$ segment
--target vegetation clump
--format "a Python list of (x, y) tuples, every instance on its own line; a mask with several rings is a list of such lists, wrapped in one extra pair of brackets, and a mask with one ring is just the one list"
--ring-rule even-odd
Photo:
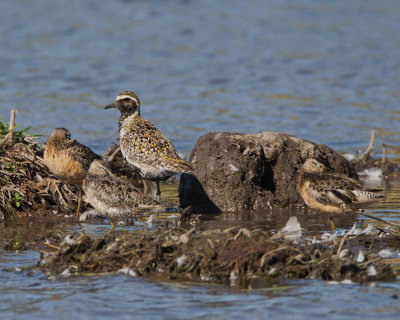
[(0, 219), (3, 220), (17, 212), (23, 212), (29, 210), (36, 213), (48, 211), (73, 209), (76, 205), (77, 200), (75, 187), (62, 182), (50, 173), (43, 160), (43, 147), (36, 141), (38, 136), (26, 134), (29, 128), (18, 130), (18, 127), (4, 122), (0, 117)]

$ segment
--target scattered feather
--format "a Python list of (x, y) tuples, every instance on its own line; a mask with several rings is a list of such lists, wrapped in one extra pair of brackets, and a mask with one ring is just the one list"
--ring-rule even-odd
[(274, 267), (272, 268), (268, 271), (268, 275), (272, 276), (273, 275), (276, 273), (276, 268)]
[(180, 268), (186, 265), (188, 261), (188, 259), (186, 255), (184, 255), (180, 256), (180, 257), (176, 259), (176, 261), (178, 268)]
[(366, 180), (374, 180), (381, 179), (382, 177), (382, 169), (380, 168), (373, 167), (364, 170), (358, 173), (360, 176), (364, 176), (368, 179)]
[(116, 272), (119, 274), (123, 274), (129, 276), (136, 277), (138, 276), (136, 272), (131, 268), (127, 267), (125, 267), (120, 269)]
[(90, 209), (82, 213), (79, 217), (79, 221), (85, 221), (91, 218), (95, 218), (100, 216), (98, 212), (94, 209)]
[(235, 271), (232, 271), (230, 274), (229, 281), (230, 279), (230, 284), (231, 286), (235, 286), (237, 282), (238, 277), (237, 276)]
[(373, 264), (371, 265), (367, 268), (367, 275), (373, 277), (371, 276), (376, 276), (377, 274), (376, 268)]
[(336, 232), (331, 233), (327, 232), (326, 232), (321, 235), (321, 239), (328, 242), (331, 241), (335, 240), (338, 236), (338, 233)]
[(113, 242), (107, 246), (106, 251), (108, 252), (114, 250), (118, 245), (118, 243), (117, 242)]
[(75, 241), (74, 236), (70, 235), (68, 235), (64, 238), (64, 241), (67, 245), (71, 245), (75, 244), (76, 240)]
[(356, 262), (361, 263), (365, 260), (365, 256), (363, 252), (361, 251), (363, 250), (359, 250), (359, 251), (356, 258)]
[(236, 172), (240, 170), (236, 167), (231, 163), (230, 162), (229, 167), (233, 172)]
[(378, 254), (381, 258), (389, 258), (393, 256), (394, 254), (394, 252), (389, 249), (383, 249), (379, 251)]
[(146, 224), (150, 225), (149, 226), (153, 224), (155, 215), (153, 214), (151, 214), (149, 218), (146, 222)]
[(344, 154), (343, 155), (343, 156), (346, 160), (351, 161), (355, 159), (357, 157), (353, 154), (348, 153)]
[(288, 239), (296, 239), (300, 237), (301, 237), (302, 233), (301, 230), (301, 226), (299, 222), (298, 221), (297, 217), (293, 216), (291, 216), (288, 220), (284, 228), (281, 229), (281, 232), (284, 233), (284, 237)]
[(350, 285), (348, 284), (354, 284), (354, 282), (350, 279), (345, 279), (343, 280), (339, 283), (344, 284)]
[(360, 235), (362, 233), (362, 229), (359, 228), (357, 223), (355, 222), (352, 228), (347, 234), (349, 236), (356, 235)]
[(362, 233), (365, 234), (369, 234), (374, 233), (372, 232), (376, 230), (375, 229), (372, 224), (368, 224), (366, 228), (364, 229)]
[(341, 259), (347, 257), (349, 255), (350, 251), (349, 249), (345, 249), (341, 251), (339, 255), (340, 260)]
[(67, 277), (71, 276), (71, 273), (69, 269), (67, 268), (59, 275), (63, 277)]

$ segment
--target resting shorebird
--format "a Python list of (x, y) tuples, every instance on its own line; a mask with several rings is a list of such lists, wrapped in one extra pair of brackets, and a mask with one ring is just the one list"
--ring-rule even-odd
[(350, 212), (361, 208), (384, 197), (374, 192), (380, 190), (376, 189), (365, 189), (362, 183), (343, 174), (336, 173), (317, 160), (310, 158), (305, 161), (300, 172), (298, 187), (299, 192), (303, 200), (310, 207), (328, 213), (341, 213)]
[(131, 215), (137, 212), (137, 208), (159, 208), (160, 204), (147, 196), (138, 190), (128, 182), (120, 178), (113, 173), (108, 163), (102, 160), (94, 160), (91, 165), (83, 182), (83, 189), (85, 193), (85, 201), (89, 203), (102, 215), (110, 218), (113, 230), (115, 229), (113, 219), (120, 217)]
[[(101, 159), (101, 157), (95, 153), (89, 148), (72, 139), (68, 130), (64, 128), (56, 128), (51, 133), (45, 145), (44, 158), (45, 163), (52, 173), (56, 175), (60, 179), (68, 183), (81, 187), (84, 179), (92, 161), (96, 159)], [(82, 198), (81, 190), (79, 187), (78, 206), (76, 217), (78, 217)]]
[(121, 116), (119, 120), (120, 142), (121, 151), (128, 164), (140, 170), (140, 174), (144, 181), (144, 192), (146, 195), (148, 187), (145, 179), (156, 181), (157, 185), (157, 200), (160, 200), (160, 190), (159, 181), (165, 180), (175, 174), (180, 173), (186, 173), (193, 174), (194, 170), (183, 160), (179, 156), (176, 150), (170, 141), (150, 122), (144, 119), (140, 115), (140, 103), (139, 99), (135, 93), (130, 91), (124, 91), (118, 95), (115, 102), (106, 106), (105, 109), (112, 108), (116, 108), (120, 110)]

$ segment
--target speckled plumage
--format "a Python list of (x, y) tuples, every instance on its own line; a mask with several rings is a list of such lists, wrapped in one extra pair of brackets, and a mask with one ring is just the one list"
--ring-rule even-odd
[(142, 178), (157, 181), (164, 180), (177, 173), (194, 173), (193, 169), (183, 160), (179, 156), (176, 150), (170, 141), (150, 122), (140, 117), (140, 101), (135, 93), (128, 91), (123, 91), (117, 97), (115, 103), (105, 107), (108, 108), (115, 107), (120, 110), (121, 116), (119, 121), (120, 133), (120, 145), (122, 154), (128, 163), (132, 166), (139, 169)]
[(336, 173), (331, 170), (315, 159), (307, 159), (303, 165), (299, 175), (298, 190), (305, 203), (310, 207), (328, 213), (341, 213), (350, 212), (361, 208), (373, 202), (375, 202), (382, 196), (374, 192), (375, 190), (365, 189), (362, 183), (343, 174)]
[(170, 141), (162, 134), (161, 134), (152, 123), (138, 116), (129, 116), (122, 122), (120, 130), (120, 145), (122, 154), (128, 163), (140, 169), (140, 173), (143, 178), (153, 180), (164, 180), (177, 173), (183, 172), (188, 173), (193, 173), (193, 169), (180, 158), (176, 150)]
[(110, 218), (134, 214), (138, 208), (151, 208), (160, 207), (159, 203), (146, 196), (128, 182), (120, 178), (113, 173), (108, 163), (104, 161), (96, 160), (92, 162), (92, 163), (83, 182), (83, 189), (85, 193), (85, 201), (89, 203), (101, 214)]
[(77, 140), (72, 139), (68, 130), (64, 128), (57, 128), (53, 130), (48, 139), (45, 146), (44, 156), (44, 160), (50, 171), (62, 180), (75, 185), (81, 186), (87, 170), (88, 170), (93, 160), (97, 159), (101, 159), (101, 157), (95, 153), (88, 147), (81, 144)]

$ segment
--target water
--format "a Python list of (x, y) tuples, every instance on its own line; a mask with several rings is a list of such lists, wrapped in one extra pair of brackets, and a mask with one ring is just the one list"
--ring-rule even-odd
[(39, 134), (48, 135), (53, 127), (68, 127), (74, 137), (101, 153), (117, 135), (118, 111), (100, 109), (113, 100), (120, 91), (129, 89), (137, 92), (142, 102), (142, 114), (157, 125), (174, 143), (180, 152), (189, 152), (199, 136), (211, 131), (256, 132), (266, 130), (283, 131), (345, 151), (354, 151), (367, 146), (370, 128), (378, 128), (378, 141), (396, 145), (400, 138), (399, 78), (400, 8), (395, 0), (378, 3), (374, 1), (269, 1), (255, 0), (248, 2), (216, 1), (115, 1), (103, 3), (94, 0), (48, 1), (17, 0), (0, 2), (0, 56), (0, 116), (8, 118), (9, 108), (14, 107), (20, 111), (17, 121), (23, 126), (32, 126)]
[[(400, 8), (395, 0), (379, 2), (369, 0), (331, 1), (147, 1), (13, 0), (0, 3), (0, 117), (8, 118), (10, 107), (18, 108), (17, 122), (23, 127), (30, 126), (45, 139), (53, 127), (69, 128), (72, 136), (101, 154), (117, 136), (118, 111), (101, 109), (123, 90), (136, 90), (142, 102), (142, 115), (156, 124), (182, 153), (188, 154), (199, 136), (211, 131), (234, 131), (250, 133), (266, 130), (287, 132), (345, 152), (355, 152), (367, 146), (371, 127), (378, 130), (377, 143), (399, 144), (400, 130), (399, 86)], [(191, 284), (162, 283), (113, 275), (49, 280), (47, 275), (34, 271), (4, 271), (36, 264), (39, 254), (30, 249), (19, 253), (0, 250), (0, 313), (3, 318), (49, 318), (55, 313), (60, 318), (99, 318), (108, 316), (154, 318), (316, 318), (394, 318), (399, 312), (398, 301), (390, 297), (400, 289), (399, 282), (374, 286), (334, 285), (318, 281), (282, 282), (260, 290)], [(47, 229), (77, 233), (83, 230), (89, 233), (102, 233), (110, 227), (101, 221), (89, 224), (45, 223), (24, 220), (1, 225), (2, 244), (12, 238), (30, 242), (36, 233), (45, 234)], [(231, 225), (280, 229), (291, 212), (284, 212), (280, 221), (266, 215), (226, 216), (204, 221), (200, 228)], [(368, 212), (389, 219), (400, 220), (400, 193), (398, 184), (389, 184), (384, 201), (369, 208)], [(326, 221), (306, 216), (298, 219), (309, 232), (322, 232), (328, 228)], [(132, 232), (143, 232), (158, 226), (145, 224), (145, 216), (140, 223), (120, 227)], [(336, 222), (340, 228), (347, 229), (357, 220), (369, 221), (356, 216)]]

